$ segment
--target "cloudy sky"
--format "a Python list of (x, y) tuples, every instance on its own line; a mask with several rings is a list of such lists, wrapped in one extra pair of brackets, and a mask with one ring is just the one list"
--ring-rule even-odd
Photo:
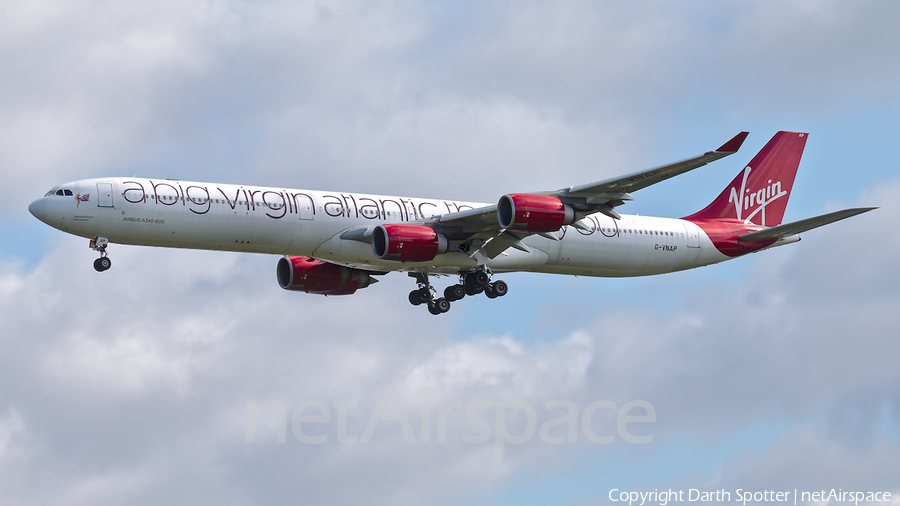
[[(893, 147), (900, 129), (900, 3), (870, 1), (694, 2), (136, 1), (0, 2), (0, 233), (0, 503), (12, 505), (303, 504), (609, 504), (609, 490), (854, 490), (900, 493), (900, 342), (897, 336), (900, 176)], [(502, 299), (463, 300), (440, 318), (407, 304), (411, 280), (396, 274), (348, 298), (282, 292), (275, 283), (275, 256), (111, 246), (114, 269), (96, 274), (87, 241), (51, 229), (27, 214), (27, 204), (56, 184), (89, 177), (125, 175), (487, 201), (512, 191), (556, 189), (654, 166), (711, 150), (741, 130), (752, 132), (740, 154), (636, 194), (624, 212), (679, 217), (705, 207), (776, 130), (811, 132), (786, 218), (791, 221), (849, 206), (881, 206), (878, 211), (805, 234), (802, 242), (717, 266), (647, 279), (596, 279), (509, 274), (510, 294)], [(630, 401), (649, 402), (657, 420), (625, 426), (634, 437), (653, 436), (647, 444), (629, 443), (616, 422)], [(541, 436), (542, 425), (569, 412), (554, 400), (578, 410), (574, 442), (563, 423)], [(586, 431), (580, 419), (590, 406), (598, 407)], [(328, 408), (328, 422), (301, 421), (321, 413)], [(321, 445), (300, 441), (303, 435), (328, 438)], [(610, 444), (591, 442), (593, 435), (614, 437)]]

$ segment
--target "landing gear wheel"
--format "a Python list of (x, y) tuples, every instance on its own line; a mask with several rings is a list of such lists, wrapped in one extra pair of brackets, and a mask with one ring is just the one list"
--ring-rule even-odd
[(438, 315), (440, 311), (438, 307), (438, 313), (432, 311), (435, 307), (433, 301), (435, 297), (432, 286), (429, 282), (429, 276), (427, 273), (415, 272), (409, 272), (409, 276), (415, 279), (418, 287), (417, 289), (411, 291), (408, 296), (409, 302), (414, 305), (428, 304), (429, 310)]
[(467, 283), (465, 287), (465, 294), (471, 296), (476, 295), (484, 291), (485, 288), (483, 286), (475, 285), (471, 285)]
[(486, 271), (480, 270), (475, 272), (473, 278), (475, 283), (483, 287), (487, 285), (490, 281), (490, 276)]
[(450, 301), (444, 298), (435, 299), (433, 303), (438, 310), (442, 313), (445, 313), (449, 311), (451, 306)]
[(484, 288), (484, 292), (487, 297), (491, 299), (498, 297), (499, 296), (495, 293), (493, 283), (491, 283)]
[(500, 297), (504, 296), (508, 291), (508, 286), (503, 280), (499, 280), (491, 284), (492, 290), (496, 297)]
[(472, 272), (466, 275), (464, 279), (464, 288), (466, 295), (475, 295), (481, 293), (485, 288), (485, 284), (479, 283), (479, 274), (483, 274), (484, 276), (488, 275), (482, 271), (477, 272)]
[(449, 301), (455, 301), (460, 300), (465, 297), (466, 293), (465, 287), (460, 284), (457, 284), (446, 287), (444, 291), (444, 297)]
[[(427, 307), (428, 307), (428, 311), (433, 315), (437, 315), (442, 313), (443, 311), (438, 307), (436, 299), (432, 301), (428, 302)], [(444, 300), (442, 299), (437, 299), (440, 300)]]
[(415, 291), (418, 297), (419, 303), (428, 303), (433, 300), (433, 295), (429, 287), (424, 287)]
[(108, 270), (111, 266), (111, 260), (107, 257), (102, 257), (95, 260), (93, 264), (95, 271), (102, 272)]

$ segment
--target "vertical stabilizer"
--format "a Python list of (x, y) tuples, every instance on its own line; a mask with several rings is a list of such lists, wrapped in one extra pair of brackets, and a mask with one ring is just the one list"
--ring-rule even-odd
[(791, 190), (807, 138), (807, 133), (779, 131), (712, 203), (702, 210), (683, 219), (692, 221), (701, 220), (735, 219), (769, 227), (781, 224)]

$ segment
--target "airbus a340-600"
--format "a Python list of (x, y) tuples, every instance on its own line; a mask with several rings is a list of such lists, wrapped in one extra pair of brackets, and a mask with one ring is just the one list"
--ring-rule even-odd
[[(621, 215), (614, 209), (633, 198), (631, 193), (735, 153), (748, 135), (743, 131), (717, 149), (686, 160), (621, 177), (557, 190), (502, 195), (496, 204), (194, 182), (175, 180), (113, 177), (81, 180), (55, 187), (29, 206), (30, 213), (54, 228), (90, 239), (90, 246), (100, 254), (93, 264), (97, 272), (110, 269), (109, 243), (277, 254), (276, 280), (283, 289), (326, 295), (349, 295), (376, 282), (377, 277), (394, 271), (407, 272), (418, 283), (407, 299), (414, 305), (425, 304), (433, 315), (448, 311), (452, 302), (481, 293), (492, 299), (507, 294), (508, 285), (494, 276), (503, 272), (522, 271), (605, 277), (642, 276), (684, 270), (720, 262), (757, 251), (798, 241), (801, 233), (875, 208), (847, 209), (787, 224), (781, 223), (806, 141), (806, 133), (779, 131), (711, 204), (684, 219)], [(431, 283), (431, 278), (441, 276), (458, 278), (438, 294)]]

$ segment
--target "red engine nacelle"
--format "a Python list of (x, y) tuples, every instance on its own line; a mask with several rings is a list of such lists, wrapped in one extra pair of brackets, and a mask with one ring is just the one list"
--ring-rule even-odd
[(499, 200), (497, 210), (498, 222), (502, 228), (536, 233), (558, 231), (562, 226), (572, 224), (575, 220), (575, 212), (571, 207), (565, 204), (558, 198), (552, 196), (528, 194), (509, 194), (504, 196)]
[(277, 279), (280, 287), (287, 290), (302, 291), (313, 294), (334, 295), (348, 295), (354, 293), (357, 289), (364, 288), (377, 281), (367, 272), (338, 265), (312, 258), (300, 256), (289, 256), (280, 259), (277, 266)]
[(387, 224), (377, 226), (373, 232), (372, 245), (375, 256), (380, 259), (408, 262), (426, 262), (434, 259), (437, 254), (446, 252), (448, 248), (447, 238), (428, 227), (417, 225)]

